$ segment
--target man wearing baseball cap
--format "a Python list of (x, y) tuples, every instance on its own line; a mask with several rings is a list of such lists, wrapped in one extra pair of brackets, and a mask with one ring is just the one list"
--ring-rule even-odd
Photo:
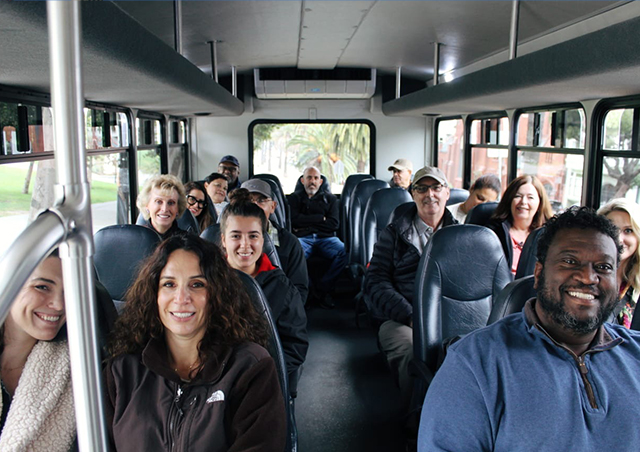
[(240, 170), (238, 161), (236, 157), (232, 155), (227, 155), (222, 157), (219, 163), (218, 168), (218, 172), (226, 176), (228, 180), (228, 192), (240, 187), (241, 183), (239, 179)]
[(380, 347), (384, 354), (401, 390), (404, 408), (408, 410), (413, 387), (413, 380), (409, 373), (408, 366), (413, 356), (412, 306), (415, 275), (423, 249), (436, 230), (457, 223), (452, 214), (445, 208), (450, 192), (446, 177), (440, 169), (428, 166), (421, 169), (415, 174), (412, 186), (412, 196), (415, 203), (407, 212), (397, 218), (380, 233), (365, 279), (365, 297), (372, 316), (381, 325), (378, 334)]
[(271, 187), (266, 181), (259, 179), (251, 179), (242, 183), (241, 188), (247, 189), (251, 194), (252, 201), (262, 209), (269, 220), (269, 226), (268, 233), (274, 244), (282, 266), (282, 270), (300, 293), (303, 303), (306, 303), (308, 292), (308, 277), (306, 261), (303, 250), (296, 236), (284, 228), (276, 224), (274, 214), (278, 204), (273, 195)]
[(411, 178), (413, 170), (413, 166), (411, 161), (404, 159), (400, 158), (395, 161), (392, 165), (388, 167), (388, 171), (392, 171), (393, 175), (389, 185), (393, 188), (398, 187), (406, 190), (410, 190), (411, 182)]

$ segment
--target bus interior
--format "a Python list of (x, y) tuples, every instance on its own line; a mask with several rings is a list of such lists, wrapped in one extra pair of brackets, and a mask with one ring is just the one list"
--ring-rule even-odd
[[(496, 173), (504, 186), (520, 174), (536, 174), (544, 184), (556, 212), (573, 205), (600, 206), (616, 196), (640, 200), (640, 46), (640, 3), (629, 1), (312, 1), (308, 0), (190, 1), (80, 1), (86, 163), (83, 168), (91, 185), (92, 232), (113, 224), (135, 224), (138, 213), (135, 202), (139, 188), (153, 174), (170, 173), (185, 181), (201, 180), (216, 169), (221, 156), (232, 154), (239, 160), (241, 181), (260, 173), (276, 174), (289, 194), (306, 166), (318, 166), (327, 177), (333, 193), (340, 196), (348, 175), (364, 172), (386, 182), (392, 177), (387, 168), (399, 157), (411, 160), (415, 170), (429, 164), (444, 170), (452, 188), (465, 189), (481, 174)], [(359, 288), (345, 274), (337, 289), (337, 306), (334, 310), (308, 309), (310, 347), (296, 402), (299, 451), (325, 451), (404, 450), (404, 435), (397, 388), (377, 348), (375, 330), (353, 312)], [(46, 2), (1, 1), (0, 10), (1, 59), (0, 82), (0, 177), (4, 180), (0, 217), (0, 253), (4, 253), (39, 213), (56, 203), (55, 143)], [(356, 139), (337, 139), (338, 131)]]

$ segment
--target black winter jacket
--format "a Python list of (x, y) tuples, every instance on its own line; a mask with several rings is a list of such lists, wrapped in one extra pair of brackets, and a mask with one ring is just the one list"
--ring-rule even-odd
[(279, 246), (275, 247), (284, 272), (289, 279), (298, 290), (303, 304), (305, 304), (307, 299), (309, 282), (306, 261), (302, 247), (296, 237), (286, 229), (277, 227), (278, 232)]
[[(412, 243), (412, 237), (415, 231), (412, 226), (418, 208), (414, 205), (382, 231), (375, 246), (372, 258), (365, 277), (365, 298), (372, 316), (376, 321), (381, 322), (390, 319), (408, 326), (411, 321), (413, 310), (412, 302), (416, 272), (420, 259), (420, 254)], [(442, 227), (458, 223), (448, 209), (445, 209)]]
[(334, 194), (319, 191), (310, 199), (304, 190), (299, 190), (288, 196), (288, 198), (291, 214), (292, 232), (298, 237), (304, 237), (316, 233), (320, 237), (330, 237), (335, 235), (339, 225), (339, 202)]
[(141, 354), (121, 355), (109, 362), (105, 370), (107, 393), (105, 408), (112, 450), (123, 451), (210, 451), (217, 452), (254, 450), (280, 452), (284, 449), (287, 427), (284, 403), (274, 363), (266, 350), (254, 343), (246, 343), (233, 348), (219, 347), (191, 382), (185, 384), (170, 366), (165, 341), (161, 339), (151, 339)]
[(288, 374), (292, 375), (304, 361), (308, 350), (307, 320), (305, 310), (298, 291), (280, 268), (275, 269), (258, 273), (255, 278), (262, 290), (268, 302), (283, 348)]
[(187, 231), (182, 230), (178, 225), (177, 220), (174, 220), (171, 226), (164, 234), (160, 234), (153, 226), (150, 220), (145, 220), (141, 225), (146, 227), (152, 230), (158, 234), (161, 238), (162, 241), (176, 234), (183, 233)]
[(507, 220), (502, 221), (496, 220), (491, 220), (486, 226), (493, 231), (498, 237), (500, 241), (507, 260), (509, 269), (511, 269), (513, 264), (513, 247), (509, 231), (511, 226), (510, 222)]

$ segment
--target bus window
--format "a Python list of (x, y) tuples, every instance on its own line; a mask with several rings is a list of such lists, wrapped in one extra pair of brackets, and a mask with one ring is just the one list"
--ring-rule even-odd
[(530, 174), (538, 177), (546, 189), (555, 212), (561, 211), (572, 205), (581, 203), (583, 176), (585, 129), (585, 118), (583, 109), (559, 109), (546, 111), (522, 113), (518, 118), (516, 143), (517, 153), (517, 175)]
[(479, 177), (486, 174), (496, 174), (500, 179), (503, 187), (507, 186), (508, 151), (509, 131), (509, 121), (507, 117), (495, 117), (497, 118), (476, 119), (472, 120), (470, 134), (471, 160), (471, 183)]
[[(55, 200), (54, 186), (55, 182), (55, 161), (50, 155), (48, 159), (33, 161), (25, 161), (0, 164), (0, 177), (3, 182), (0, 187), (2, 202), (0, 206), (0, 255), (4, 252), (20, 233), (44, 210), (51, 207)], [(129, 222), (129, 178), (127, 152), (97, 155), (87, 157), (88, 178), (91, 185), (92, 216), (94, 232), (105, 226)]]
[(51, 108), (45, 107), (5, 102), (0, 102), (0, 129), (2, 133), (2, 146), (0, 150), (0, 156), (33, 154), (53, 151), (54, 146), (53, 139), (52, 117)]
[(345, 123), (288, 123), (256, 122), (249, 127), (252, 138), (252, 174), (267, 173), (278, 175), (285, 193), (293, 193), (297, 181), (306, 167), (315, 166), (326, 176), (331, 186), (332, 193), (337, 194), (341, 193), (345, 181), (348, 176), (355, 173), (372, 173), (371, 150), (375, 137), (370, 123), (361, 122)]
[(634, 136), (637, 137), (638, 131), (634, 129), (634, 114), (638, 115), (638, 109), (630, 108), (619, 108), (610, 110), (605, 114), (600, 147), (600, 151), (603, 155), (602, 174), (600, 197), (600, 207), (611, 199), (624, 197), (636, 202), (640, 202), (640, 160), (636, 143), (634, 143)]
[(168, 173), (174, 175), (181, 180), (187, 180), (185, 155), (187, 151), (186, 140), (186, 121), (182, 120), (171, 120), (169, 123), (170, 138), (168, 146)]
[(464, 124), (462, 119), (449, 119), (447, 120), (439, 120), (437, 123), (437, 167), (441, 169), (445, 174), (451, 186), (455, 188), (463, 188), (463, 172), (464, 136)]
[(137, 176), (138, 189), (139, 191), (142, 187), (148, 178), (161, 173), (161, 151), (160, 146), (162, 143), (162, 134), (160, 121), (156, 119), (142, 118), (136, 118), (137, 140), (138, 150), (136, 154), (137, 164)]

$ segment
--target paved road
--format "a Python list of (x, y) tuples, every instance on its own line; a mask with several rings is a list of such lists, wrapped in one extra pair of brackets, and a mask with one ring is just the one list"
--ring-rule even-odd
[[(28, 225), (28, 214), (0, 217), (0, 255), (2, 255), (19, 235)], [(98, 230), (109, 225), (116, 224), (116, 201), (101, 203), (92, 205), (92, 211), (93, 229), (94, 233)]]

